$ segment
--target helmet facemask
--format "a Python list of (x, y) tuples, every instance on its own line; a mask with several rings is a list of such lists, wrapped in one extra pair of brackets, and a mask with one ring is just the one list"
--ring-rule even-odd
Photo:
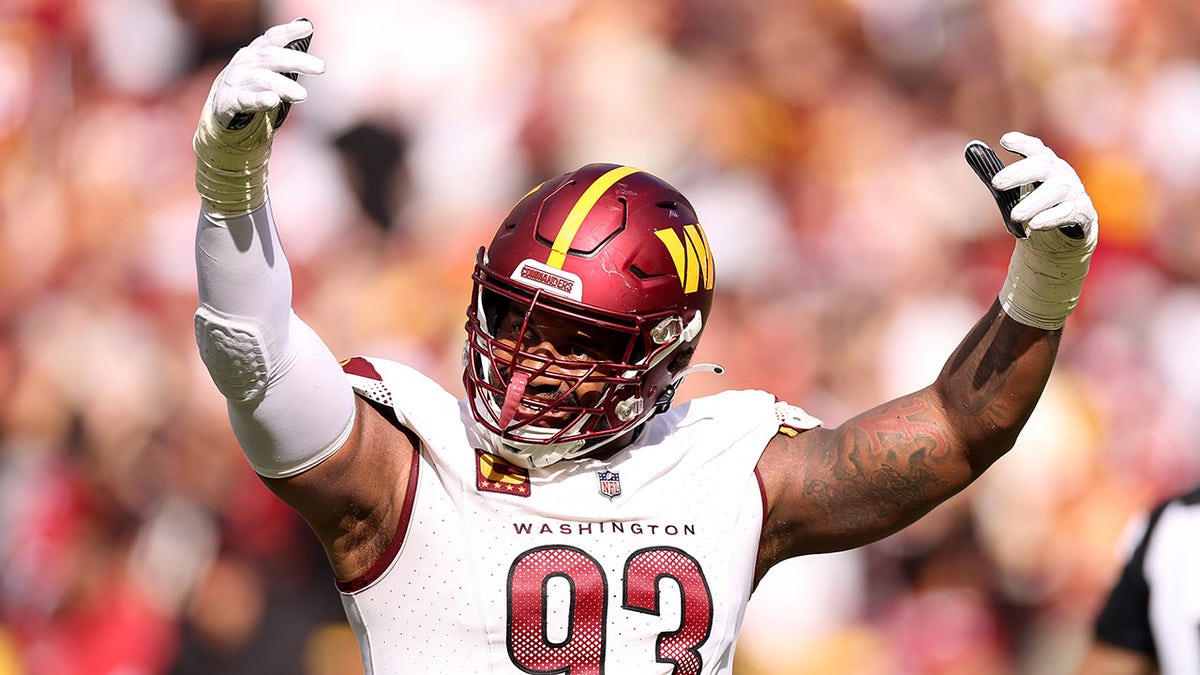
[[(464, 378), (474, 416), (493, 438), (496, 453), (522, 466), (538, 467), (590, 453), (647, 420), (655, 411), (660, 396), (673, 394), (675, 382), (659, 368), (689, 339), (697, 338), (698, 327), (689, 333), (678, 315), (668, 312), (642, 316), (607, 315), (542, 290), (530, 290), (489, 273), (481, 251), (474, 278), (473, 302), (468, 312)], [(670, 364), (676, 372), (686, 364)]]

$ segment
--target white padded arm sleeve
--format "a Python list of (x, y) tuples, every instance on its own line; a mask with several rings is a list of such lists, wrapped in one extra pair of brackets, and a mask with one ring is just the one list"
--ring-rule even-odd
[(279, 479), (311, 469), (338, 450), (349, 435), (355, 416), (354, 394), (337, 361), (321, 339), (291, 310), (292, 288), (289, 266), (282, 249), (268, 202), (250, 212), (235, 216), (218, 216), (202, 208), (196, 238), (196, 260), (199, 288), (199, 306), (194, 319), (199, 352), (217, 387), (227, 399), (232, 428), (250, 464), (260, 475)]

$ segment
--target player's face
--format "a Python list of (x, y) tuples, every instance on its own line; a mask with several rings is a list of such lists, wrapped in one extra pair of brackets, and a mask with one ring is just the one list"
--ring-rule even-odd
[[(517, 364), (538, 371), (538, 375), (531, 378), (525, 391), (525, 396), (548, 404), (557, 400), (569, 406), (593, 407), (598, 403), (607, 383), (586, 376), (598, 362), (623, 362), (630, 336), (535, 309), (527, 316), (526, 307), (513, 303), (501, 317), (496, 328), (496, 339), (500, 344), (495, 355), (500, 362), (511, 362), (515, 358)], [(522, 405), (526, 414), (537, 413)], [(547, 423), (558, 416), (548, 415)]]

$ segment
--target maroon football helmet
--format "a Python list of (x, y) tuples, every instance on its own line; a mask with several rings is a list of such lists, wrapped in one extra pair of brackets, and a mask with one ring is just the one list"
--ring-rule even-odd
[[(467, 313), (464, 382), (473, 415), (493, 440), (494, 451), (521, 466), (537, 467), (586, 454), (668, 408), (688, 365), (710, 311), (715, 280), (711, 252), (692, 206), (682, 194), (659, 178), (625, 165), (591, 164), (541, 184), (520, 200), (503, 222), (490, 245), (477, 253), (472, 301)], [(557, 343), (578, 335), (593, 349)], [(543, 335), (566, 336), (545, 347)]]

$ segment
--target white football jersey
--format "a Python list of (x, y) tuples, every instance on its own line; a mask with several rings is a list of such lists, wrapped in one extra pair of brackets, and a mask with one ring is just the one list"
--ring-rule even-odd
[(392, 407), (401, 422), (421, 438), (400, 524), (390, 551), (362, 578), (337, 584), (368, 673), (486, 673), (490, 674), (567, 673), (582, 675), (645, 673), (710, 674), (731, 672), (735, 641), (751, 591), (764, 511), (764, 498), (754, 469), (762, 451), (783, 421), (794, 427), (814, 426), (820, 422), (760, 391), (729, 392), (692, 401), (651, 419), (635, 442), (606, 460), (570, 460), (541, 469), (518, 469), (487, 453), (467, 405), (412, 368), (383, 360), (355, 358), (345, 367), (358, 394)]

